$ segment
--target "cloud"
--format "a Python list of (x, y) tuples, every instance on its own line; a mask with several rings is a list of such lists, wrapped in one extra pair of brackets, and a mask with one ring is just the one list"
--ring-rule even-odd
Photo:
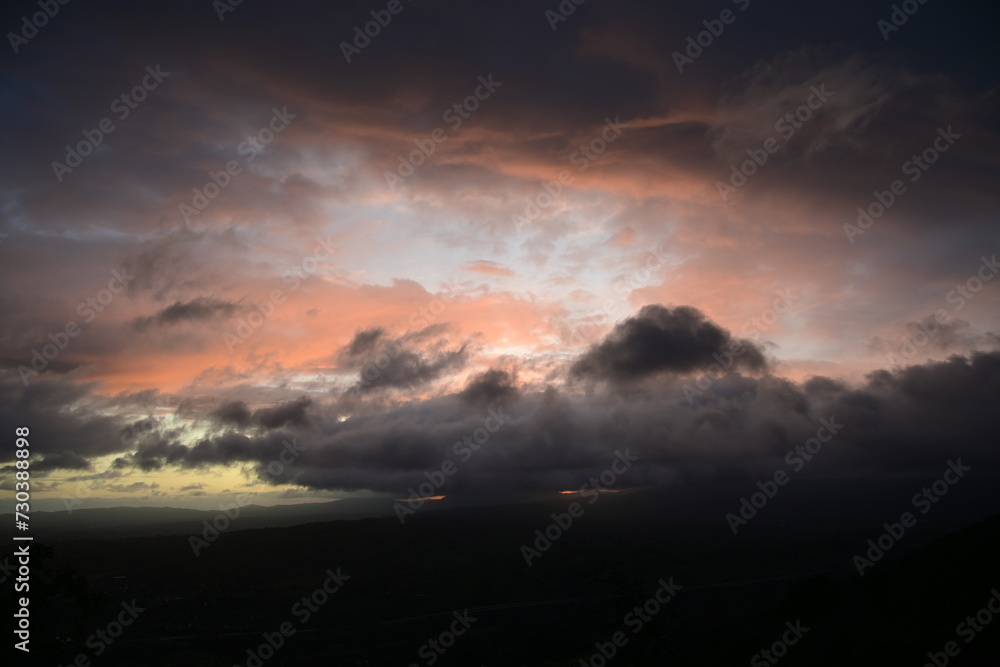
[(721, 364), (725, 354), (733, 357), (731, 350), (734, 343), (742, 347), (742, 352), (735, 357), (734, 366), (755, 371), (766, 371), (767, 365), (761, 350), (750, 341), (733, 340), (729, 333), (717, 325), (707, 320), (703, 313), (693, 307), (681, 306), (672, 309), (657, 305), (650, 305), (642, 308), (637, 315), (617, 324), (608, 336), (581, 356), (571, 367), (571, 375), (579, 378), (625, 382), (642, 379), (663, 372), (686, 373), (707, 369), (713, 364)]
[(187, 302), (178, 301), (150, 316), (135, 318), (132, 326), (138, 331), (143, 331), (152, 326), (167, 326), (185, 322), (201, 322), (219, 318), (229, 317), (240, 310), (240, 304), (222, 301), (209, 297), (199, 297)]
[(268, 408), (263, 408), (254, 412), (252, 419), (265, 429), (270, 430), (285, 426), (305, 426), (308, 422), (307, 410), (312, 404), (312, 400), (308, 397), (304, 396), (296, 400)]
[[(401, 349), (393, 355), (387, 367), (371, 373), (371, 377), (366, 376), (363, 369), (361, 382), (357, 385), (361, 392), (369, 392), (387, 388), (404, 389), (415, 389), (439, 378), (449, 372), (460, 370), (467, 363), (469, 350), (465, 344), (457, 348), (427, 355), (417, 351)], [(371, 370), (371, 365), (365, 367)]]
[[(1000, 329), (997, 280), (961, 303), (963, 321), (942, 329), (921, 354), (963, 357), (864, 376), (884, 363), (899, 337), (917, 338), (927, 314), (954, 304), (946, 296), (978, 272), (981, 254), (1000, 246), (995, 183), (1000, 175), (992, 23), (970, 4), (948, 6), (949, 20), (964, 30), (932, 39), (893, 38), (887, 50), (873, 25), (877, 12), (863, 3), (794, 4), (759, 14), (753, 7), (680, 76), (671, 57), (706, 17), (697, 5), (622, 0), (612, 9), (588, 4), (553, 33), (535, 4), (416, 3), (405, 15), (408, 28), (371, 47), (350, 67), (329, 67), (329, 26), (354, 26), (368, 14), (353, 2), (311, 6), (308, 20), (278, 4), (247, 5), (238, 11), (243, 30), (219, 30), (202, 3), (183, 0), (154, 25), (140, 4), (95, 7), (55, 29), (67, 45), (100, 33), (117, 45), (56, 68), (48, 58), (28, 58), (4, 73), (14, 101), (1, 154), (7, 186), (0, 192), (0, 433), (31, 425), (39, 472), (85, 470), (85, 462), (116, 458), (112, 472), (267, 463), (295, 436), (310, 447), (283, 475), (319, 488), (370, 488), (400, 493), (481, 425), (486, 410), (499, 404), (513, 416), (451, 481), (456, 489), (566, 488), (605, 464), (612, 447), (630, 445), (644, 452), (634, 483), (665, 483), (699, 475), (747, 475), (808, 434), (816, 418), (844, 415), (843, 446), (829, 451), (831, 469), (885, 471), (920, 465), (947, 450), (945, 436), (994, 461), (983, 442), (984, 401), (996, 399), (989, 354), (976, 356), (973, 349), (994, 347)], [(47, 166), (107, 111), (108, 101), (139, 83), (146, 53), (160, 53), (172, 73), (105, 142), (59, 184)], [(492, 72), (504, 84), (395, 190), (383, 176), (443, 124), (442, 114)], [(716, 186), (776, 133), (775, 123), (824, 85), (833, 95), (723, 203)], [(682, 390), (685, 374), (708, 372), (750, 328), (775, 343), (765, 364), (760, 338), (690, 403)], [(900, 177), (908, 190), (852, 245), (843, 225)], [(194, 191), (236, 159), (244, 166), (189, 225), (177, 211)], [(246, 164), (239, 147), (279, 106), (298, 118)], [(939, 127), (950, 127), (963, 137), (914, 182), (900, 168), (934, 141)], [(773, 303), (775, 292), (793, 286), (800, 295), (792, 312), (766, 327), (753, 324)], [(599, 146), (607, 117), (627, 127), (585, 170), (571, 160)], [(125, 266), (135, 277), (122, 295), (108, 292), (111, 269)], [(603, 340), (582, 348), (572, 323), (596, 322)], [(243, 316), (250, 335), (229, 350), (222, 337)], [(515, 230), (512, 214), (549, 199), (527, 226)], [(871, 40), (855, 40), (859, 11), (871, 12)], [(41, 355), (62, 340), (68, 321), (80, 326), (53, 360)], [(20, 364), (45, 363), (27, 387), (16, 372)], [(668, 248), (669, 260), (652, 267), (644, 248)], [(822, 26), (803, 49), (803, 21)], [(183, 33), (199, 48), (178, 49), (173, 36)], [(799, 382), (766, 374), (798, 369)], [(969, 401), (963, 411), (940, 388)], [(804, 379), (812, 368), (837, 377)], [(569, 170), (558, 195), (545, 194)], [(875, 335), (886, 339), (884, 350), (869, 345)], [(24, 156), (46, 156), (25, 169)], [(525, 35), (518, 51), (508, 35)]]
[(232, 401), (224, 404), (211, 414), (219, 421), (225, 424), (229, 424), (242, 427), (248, 425), (251, 419), (251, 411), (245, 402), (241, 401)]
[(254, 426), (267, 430), (271, 430), (285, 426), (305, 426), (308, 422), (307, 410), (312, 405), (312, 401), (309, 397), (303, 396), (293, 401), (288, 401), (274, 406), (258, 409), (252, 412), (244, 401), (237, 400), (224, 403), (210, 414), (210, 417), (224, 424), (241, 427)]
[[(449, 477), (442, 493), (492, 495), (577, 488), (607, 466), (619, 449), (640, 459), (622, 480), (624, 486), (664, 485), (715, 478), (751, 481), (786, 466), (785, 454), (814, 436), (823, 422), (836, 425), (835, 444), (825, 447), (805, 475), (876, 475), (933, 470), (950, 458), (963, 456), (980, 470), (1000, 472), (1000, 451), (993, 446), (993, 414), (1000, 396), (1000, 352), (984, 352), (897, 370), (879, 370), (858, 386), (822, 376), (798, 383), (769, 375), (750, 377), (734, 372), (719, 378), (692, 400), (685, 396), (683, 379), (662, 373), (633, 388), (626, 401), (615, 388), (598, 386), (586, 394), (551, 386), (533, 390), (519, 388), (520, 398), (503, 406), (470, 401), (466, 392), (380, 407), (341, 421), (335, 403), (318, 407), (313, 423), (292, 433), (280, 430), (249, 436), (230, 434), (203, 439), (192, 447), (162, 442), (145, 444), (127, 465), (143, 469), (248, 464), (259, 474), (295, 438), (301, 454), (277, 476), (260, 477), (263, 481), (324, 490), (366, 490), (398, 494), (426, 480), (425, 472), (440, 469), (444, 461), (453, 460), (459, 472)], [(509, 387), (512, 379), (493, 369), (472, 380), (468, 387)], [(463, 444), (474, 436), (481, 447), (474, 452)], [(478, 428), (489, 434), (483, 439), (475, 436)]]
[(119, 493), (135, 494), (141, 492), (152, 492), (159, 489), (160, 485), (155, 482), (151, 483), (143, 482), (136, 482), (127, 485), (113, 484), (106, 485), (107, 490)]
[[(121, 434), (126, 425), (125, 421), (109, 414), (114, 412), (116, 399), (94, 395), (95, 385), (71, 380), (58, 376), (38, 377), (27, 386), (23, 385), (15, 370), (0, 370), (0, 429), (13, 434), (16, 427), (29, 425), (33, 454), (45, 457), (32, 465), (33, 470), (40, 472), (58, 468), (87, 469), (87, 459), (126, 450)], [(14, 460), (13, 448), (6, 448), (1, 455), (9, 460)], [(117, 399), (128, 404), (132, 399), (128, 395)]]
[(978, 350), (1000, 349), (1000, 336), (994, 333), (980, 333), (968, 321), (953, 318), (942, 321), (935, 315), (930, 315), (917, 321), (906, 322), (903, 327), (896, 327), (897, 331), (894, 335), (885, 338), (878, 336), (873, 337), (868, 345), (871, 350), (884, 355), (887, 365), (897, 365), (917, 362), (941, 352), (968, 353)]
[(67, 451), (54, 454), (45, 455), (45, 458), (32, 464), (32, 469), (36, 472), (46, 472), (59, 469), (82, 470), (90, 470), (91, 464), (87, 458), (72, 451)]
[(87, 475), (78, 475), (69, 477), (64, 480), (66, 482), (71, 482), (92, 481), (106, 479), (116, 479), (126, 475), (123, 472), (115, 470), (108, 470), (103, 472)]
[(350, 356), (355, 357), (365, 353), (371, 351), (380, 338), (382, 338), (386, 333), (384, 329), (380, 327), (375, 327), (370, 329), (357, 332), (344, 352)]
[(500, 369), (490, 369), (472, 378), (464, 390), (457, 394), (459, 398), (471, 404), (483, 406), (493, 406), (507, 404), (517, 399), (520, 394), (517, 384), (516, 375), (512, 372)]
[[(914, 85), (914, 80), (891, 81), (887, 76), (887, 67), (856, 53), (831, 63), (829, 49), (812, 47), (781, 55), (767, 62), (759, 62), (729, 83), (712, 127), (713, 149), (726, 162), (745, 159), (747, 148), (757, 148), (766, 138), (773, 137), (783, 146), (777, 159), (785, 161), (793, 155), (800, 160), (842, 144), (860, 146), (859, 137), (900, 87)], [(785, 117), (807, 103), (807, 99), (814, 105), (807, 120), (790, 123)]]
[(493, 261), (485, 260), (478, 260), (466, 263), (462, 268), (466, 271), (506, 277), (511, 277), (515, 275), (514, 271)]
[(447, 324), (439, 323), (392, 338), (380, 327), (358, 331), (349, 343), (334, 356), (344, 368), (358, 371), (359, 381), (348, 390), (352, 394), (364, 394), (389, 389), (416, 389), (463, 368), (469, 360), (472, 350), (469, 341), (449, 348), (449, 341), (443, 337), (448, 329)]

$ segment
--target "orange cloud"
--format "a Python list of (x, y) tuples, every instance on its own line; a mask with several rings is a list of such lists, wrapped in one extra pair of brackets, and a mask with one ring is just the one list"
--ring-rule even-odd
[(462, 268), (466, 271), (507, 277), (511, 277), (515, 275), (514, 271), (501, 265), (496, 262), (487, 260), (479, 260), (466, 263)]

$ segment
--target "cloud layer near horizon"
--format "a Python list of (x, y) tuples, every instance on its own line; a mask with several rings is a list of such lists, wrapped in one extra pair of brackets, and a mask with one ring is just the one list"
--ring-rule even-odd
[[(883, 474), (928, 470), (957, 455), (975, 461), (978, 469), (1000, 472), (1000, 454), (992, 436), (992, 412), (1000, 397), (1000, 352), (984, 352), (894, 371), (874, 371), (860, 387), (819, 376), (799, 384), (766, 372), (762, 357), (749, 365), (762, 372), (754, 377), (723, 369), (708, 351), (722, 349), (715, 336), (667, 338), (678, 334), (671, 311), (645, 309), (562, 369), (563, 382), (518, 386), (516, 370), (495, 368), (472, 378), (461, 391), (408, 401), (362, 401), (352, 388), (338, 394), (303, 396), (252, 410), (246, 400), (192, 401), (152, 394), (100, 397), (93, 389), (67, 379), (45, 379), (26, 389), (8, 373), (0, 387), (0, 429), (32, 422), (36, 454), (45, 455), (33, 468), (42, 475), (57, 469), (93, 471), (92, 459), (117, 454), (107, 471), (179, 471), (245, 464), (260, 481), (323, 490), (405, 493), (451, 460), (461, 473), (448, 478), (441, 491), (473, 496), (573, 489), (608, 466), (618, 450), (640, 457), (624, 486), (683, 483), (708, 479), (752, 478), (781, 467), (788, 452), (807, 443), (824, 426), (833, 429), (835, 442), (808, 474)], [(626, 369), (645, 368), (622, 382), (622, 368), (613, 363), (593, 363), (652, 321), (659, 325), (648, 337), (687, 354), (683, 372), (664, 364), (664, 347), (633, 345)], [(343, 353), (350, 354), (376, 345), (381, 331), (361, 331)], [(138, 426), (100, 413), (132, 413), (137, 408), (150, 410), (149, 422)], [(682, 323), (714, 328), (695, 309), (680, 310)], [(587, 369), (591, 389), (583, 394), (573, 388), (580, 365)], [(157, 419), (155, 409), (169, 405), (172, 419)], [(751, 358), (760, 353), (752, 342), (745, 342)], [(262, 397), (260, 391), (244, 387), (244, 395)]]

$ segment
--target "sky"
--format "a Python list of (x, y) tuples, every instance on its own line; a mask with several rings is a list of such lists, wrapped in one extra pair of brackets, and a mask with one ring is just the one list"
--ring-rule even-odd
[(246, 492), (262, 505), (378, 495), (404, 498), (448, 468), (432, 495), (496, 500), (577, 489), (627, 450), (638, 459), (618, 488), (763, 478), (828, 421), (842, 425), (815, 475), (917, 474), (962, 454), (987, 473), (999, 466), (993, 416), (1000, 393), (1000, 355), (998, 53), (993, 10), (974, 2), (881, 3), (647, 2), (447, 2), (200, 2), (67, 3), (40, 15), (39, 3), (15, 2), (3, 10), (0, 218), (0, 490), (14, 497), (15, 427), (30, 427), (34, 497), (39, 508), (133, 504), (209, 507)]

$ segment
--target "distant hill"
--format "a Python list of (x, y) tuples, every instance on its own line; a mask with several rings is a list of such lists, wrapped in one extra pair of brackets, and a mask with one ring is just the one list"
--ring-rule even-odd
[[(32, 534), (37, 539), (53, 541), (85, 537), (104, 539), (131, 536), (170, 535), (189, 533), (205, 521), (211, 522), (222, 510), (201, 510), (164, 507), (142, 507), (124, 506), (112, 508), (85, 508), (72, 511), (32, 511)], [(230, 525), (230, 530), (241, 530), (295, 525), (320, 520), (368, 518), (392, 514), (391, 502), (384, 499), (345, 499), (331, 502), (268, 506), (250, 505), (239, 508), (239, 513)], [(0, 520), (13, 521), (13, 515), (0, 515)]]

